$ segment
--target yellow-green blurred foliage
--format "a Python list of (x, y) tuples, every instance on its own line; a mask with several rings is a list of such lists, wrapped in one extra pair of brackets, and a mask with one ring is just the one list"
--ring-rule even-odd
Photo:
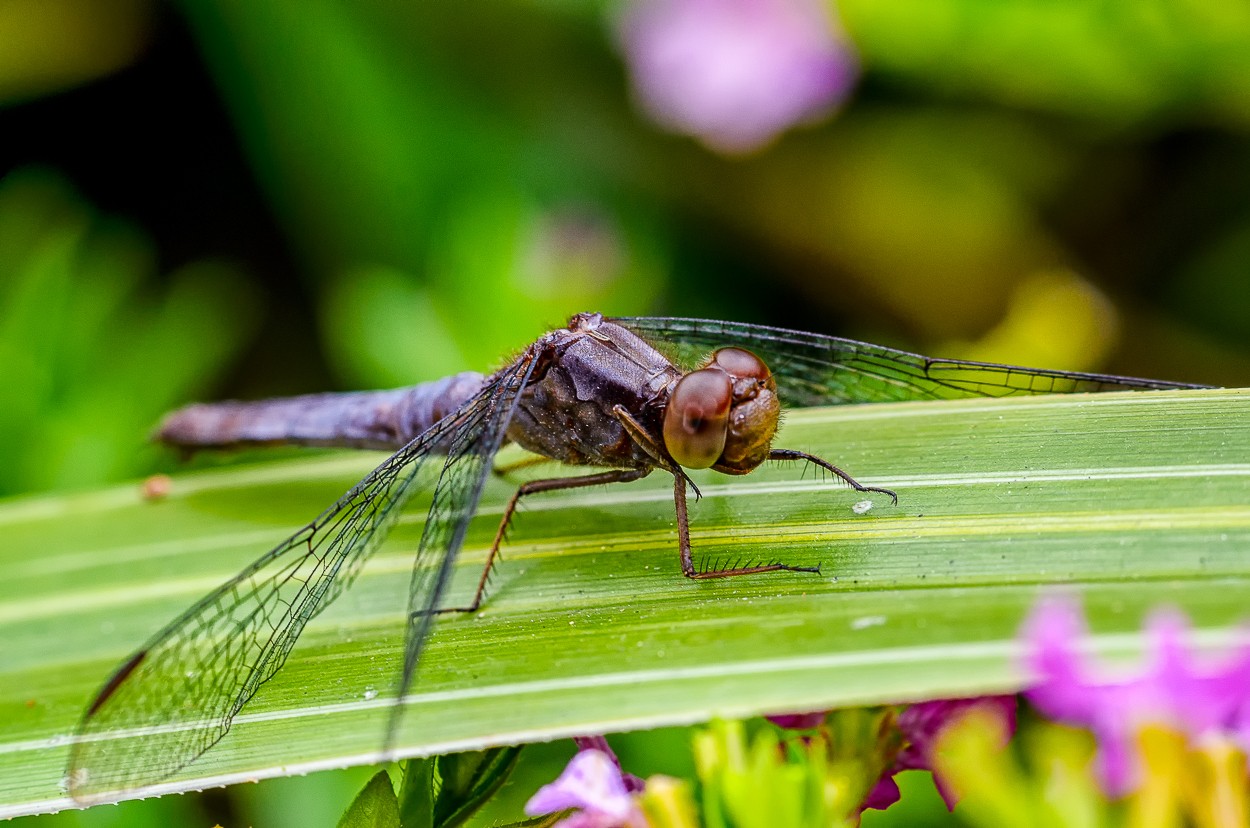
[[(252, 262), (203, 263), (158, 276), (143, 227), (100, 218), (49, 171), (6, 177), (3, 203), (5, 372), (4, 491), (78, 485), (139, 473), (151, 463), (142, 438), (162, 408), (225, 388), (260, 394), (293, 359), (318, 364), (343, 388), (402, 384), (469, 367), (487, 370), (542, 330), (578, 310), (716, 315), (783, 323), (969, 357), (1230, 383), (1247, 375), (1243, 339), (1250, 326), (1250, 187), (1250, 60), (1250, 11), (1238, 3), (939, 2), (920, 4), (845, 0), (835, 8), (863, 67), (858, 89), (834, 118), (795, 129), (753, 155), (725, 157), (649, 123), (630, 98), (628, 64), (612, 31), (630, 3), (441, 3), (185, 0), (171, 7), (62, 0), (55, 4), (9, 4), (0, 11), (0, 127), (18, 125), (32, 105), (56, 106), (55, 90), (143, 68), (149, 50), (181, 31), (212, 80), (241, 152), (297, 274), (293, 285)], [(231, 383), (227, 360), (260, 325), (260, 353), (273, 353), (291, 319), (266, 309), (313, 308), (307, 347)], [(128, 172), (141, 182), (205, 162), (173, 142), (168, 156), (131, 159)], [(136, 115), (135, 132), (177, 127), (161, 119), (173, 97), (193, 93), (175, 78)], [(71, 108), (65, 125), (80, 142), (92, 142), (98, 122), (76, 120)], [(2, 160), (17, 170), (34, 159), (28, 148)], [(192, 205), (203, 193), (176, 193)]]
[[(0, 6), (0, 494), (85, 486), (146, 473), (163, 457), (145, 441), (162, 411), (198, 397), (407, 384), (465, 368), (485, 369), (575, 310), (717, 316), (801, 327), (955, 356), (1223, 383), (1245, 382), (1250, 370), (1250, 6), (1240, 0), (842, 0), (834, 6), (861, 69), (857, 85), (832, 117), (795, 128), (753, 154), (724, 156), (650, 123), (637, 107), (616, 24), (637, 0), (441, 2), (382, 0), (174, 0), (16, 0)], [(231, 152), (212, 157), (183, 121), (188, 108), (220, 121)], [(60, 816), (64, 823), (138, 822), (141, 806)], [(272, 221), (231, 223), (226, 245), (207, 232), (233, 204)], [(275, 804), (263, 824), (313, 824), (315, 818)], [(874, 825), (922, 823), (904, 809), (870, 817)]]
[(0, 180), (0, 346), (0, 435), (0, 492), (27, 491), (98, 483), (140, 473), (153, 461), (146, 436), (162, 412), (203, 388), (214, 370), (241, 345), (253, 318), (246, 285), (227, 266), (206, 262), (182, 268), (157, 285), (149, 245), (140, 230), (91, 211), (59, 177), (45, 170), (26, 169)]

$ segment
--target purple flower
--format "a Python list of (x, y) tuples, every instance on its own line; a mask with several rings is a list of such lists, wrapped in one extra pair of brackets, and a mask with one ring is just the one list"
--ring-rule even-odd
[(711, 148), (726, 153), (745, 153), (763, 146), (791, 126), (829, 113), (847, 94), (857, 74), (857, 61), (821, 0), (633, 0), (620, 24), (620, 37), (640, 103), (655, 121), (673, 131), (694, 135)]
[(1078, 649), (1078, 643), (1089, 634), (1079, 606), (1068, 598), (1043, 599), (1026, 622), (1022, 632), (1027, 648), (1026, 663), (1037, 683), (1024, 694), (1038, 710), (1052, 719), (1089, 728), (1098, 740), (1097, 766), (1105, 792), (1118, 797), (1136, 788), (1141, 771), (1134, 741), (1141, 726), (1149, 724), (1169, 726), (1196, 741), (1217, 734), (1240, 740), (1243, 748), (1250, 746), (1250, 643), (1242, 645), (1219, 664), (1199, 664), (1185, 646), (1188, 621), (1178, 610), (1155, 611), (1147, 621), (1149, 660), (1138, 677), (1113, 679), (1096, 671)]
[(599, 750), (587, 749), (577, 753), (557, 780), (540, 788), (525, 806), (525, 814), (532, 816), (552, 813), (568, 809), (579, 809), (576, 813), (560, 821), (554, 828), (646, 828), (647, 823), (633, 795), (629, 792), (620, 770), (611, 756)]
[(796, 730), (810, 730), (818, 727), (825, 721), (827, 714), (826, 710), (818, 712), (783, 714), (771, 715), (764, 717), (778, 727)]
[(645, 787), (645, 782), (638, 776), (623, 772), (620, 761), (603, 735), (575, 737), (574, 741), (579, 751), (598, 750), (607, 756), (612, 762), (620, 773), (628, 793), (641, 793)]
[[(900, 799), (900, 792), (892, 776), (904, 770), (932, 770), (934, 754), (940, 737), (945, 728), (973, 709), (984, 709), (1001, 718), (1005, 725), (1004, 732), (1010, 736), (1016, 728), (1016, 697), (1011, 695), (928, 701), (910, 705), (899, 715), (898, 725), (903, 734), (905, 741), (891, 768), (881, 778), (865, 800), (863, 808), (883, 810)], [(953, 810), (958, 798), (941, 777), (935, 773), (934, 781), (947, 807)]]

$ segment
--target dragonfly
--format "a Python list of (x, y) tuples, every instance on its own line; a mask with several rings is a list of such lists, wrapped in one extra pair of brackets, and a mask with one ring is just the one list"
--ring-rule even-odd
[[(898, 498), (891, 490), (865, 486), (826, 459), (773, 445), (781, 408), (868, 402), (1203, 387), (1191, 384), (928, 357), (827, 335), (742, 323), (681, 318), (610, 318), (586, 312), (544, 335), (491, 375), (467, 372), (403, 389), (311, 395), (251, 402), (191, 404), (166, 417), (157, 435), (164, 442), (187, 450), (278, 444), (386, 449), (395, 452), (316, 518), (178, 616), (115, 669), (85, 710), (71, 749), (67, 778), (69, 793), (83, 803), (154, 785), (183, 769), (228, 734), (234, 717), (281, 668), (306, 625), (349, 586), (412, 496), (433, 482), (434, 490), (410, 581), (402, 668), (386, 738), (387, 751), (435, 617), (446, 611), (474, 611), (481, 605), (495, 557), (519, 500), (540, 492), (632, 481), (659, 469), (672, 475), (680, 569), (692, 580), (786, 571), (813, 572), (819, 568), (761, 559), (722, 567), (695, 564), (691, 549), (687, 490), (699, 494), (686, 470), (707, 468), (729, 475), (748, 474), (766, 461), (813, 464), (858, 490)], [(509, 441), (551, 461), (603, 471), (524, 482), (507, 504), (473, 600), (465, 607), (442, 606), (450, 577), (498, 450)], [(428, 464), (440, 464), (437, 475), (421, 473)]]

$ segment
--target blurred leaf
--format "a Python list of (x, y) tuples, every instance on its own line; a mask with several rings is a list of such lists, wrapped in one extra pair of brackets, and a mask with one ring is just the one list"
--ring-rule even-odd
[(645, 813), (650, 824), (656, 828), (683, 828), (700, 825), (698, 814), (693, 795), (693, 785), (689, 781), (666, 776), (658, 775), (649, 778), (639, 802)]
[(521, 348), (536, 336), (535, 324), (548, 327), (562, 323), (575, 312), (608, 308), (615, 314), (623, 307), (646, 308), (654, 302), (662, 283), (663, 268), (648, 227), (628, 227), (600, 208), (587, 204), (559, 204), (548, 207), (515, 191), (502, 190), (461, 198), (451, 208), (432, 249), (428, 279), (448, 318), (460, 321), (450, 331), (474, 365), (492, 364), (507, 350)]
[(338, 828), (399, 828), (400, 823), (398, 802), (393, 785), (387, 772), (383, 770), (374, 775), (366, 786), (354, 800), (337, 824)]
[[(586, 145), (579, 119), (596, 120), (545, 84), (552, 60), (567, 66), (584, 27), (599, 25), (593, 15), (568, 31), (558, 28), (564, 17), (509, 3), (490, 7), (489, 14), (465, 18), (456, 7), (439, 4), (352, 6), (317, 0), (294, 6), (185, 0), (180, 4), (210, 64), (253, 162), (279, 214), (312, 265), (308, 271), (324, 301), (320, 314), (331, 361), (349, 384), (362, 386), (391, 385), (494, 364), (501, 354), (529, 343), (538, 332), (580, 311), (642, 312), (653, 307), (666, 266), (652, 206), (624, 197), (596, 162), (581, 160), (567, 145)], [(529, 114), (539, 102), (557, 101), (564, 130)], [(603, 87), (594, 88), (624, 111), (624, 101)], [(584, 85), (585, 66), (562, 74)], [(491, 54), (490, 71), (482, 74), (478, 55)], [(520, 94), (501, 88), (524, 78)]]
[(521, 752), (521, 746), (507, 746), (480, 751), (462, 752), (438, 757), (438, 769), (441, 783), (436, 808), (436, 826), (449, 828), (462, 824), (484, 804), (508, 780)]
[(403, 763), (404, 772), (399, 797), (400, 821), (404, 828), (432, 828), (435, 824), (436, 777), (435, 768), (437, 757), (416, 757)]
[(1213, 328), (1235, 342), (1244, 342), (1250, 327), (1250, 281), (1244, 277), (1250, 272), (1250, 214), (1218, 232), (1206, 248), (1191, 260), (1172, 287), (1169, 298), (1175, 305), (1190, 309), (1194, 317), (1202, 319), (1208, 328)]
[(425, 760), (409, 760), (405, 765), (404, 780), (399, 793), (401, 821), (404, 828), (452, 828), (464, 824), (508, 779), (520, 756), (521, 746), (510, 746), (478, 751), (456, 752)]
[(1018, 280), (1002, 320), (975, 343), (949, 343), (936, 350), (951, 357), (1009, 364), (1044, 365), (1063, 370), (1076, 371), (1094, 371), (1108, 361), (1108, 349), (1118, 333), (1118, 316), (1114, 307), (1098, 290), (1070, 270), (1056, 269), (1028, 275)]
[(1005, 104), (1078, 115), (1104, 124), (1217, 119), (1244, 127), (1250, 120), (1250, 8), (1243, 3), (1220, 0), (1152, 0), (1107, 4), (1075, 0), (1040, 3), (1025, 0), (985, 3), (974, 0), (940, 0), (923, 4), (869, 0), (837, 0), (837, 10), (871, 70), (917, 85)]
[[(524, 139), (514, 120), (495, 101), (478, 93), (457, 65), (448, 65), (442, 58), (468, 46), (452, 34), (445, 43), (436, 37), (450, 26), (466, 33), (481, 29), (450, 4), (347, 6), (323, 0), (292, 5), (184, 0), (179, 4), (202, 47), (249, 153), (279, 212), (317, 263), (331, 271), (363, 260), (411, 270), (419, 269), (445, 203), (460, 193), (514, 179), (520, 171), (530, 172)], [(547, 168), (563, 180), (571, 178), (567, 169), (551, 164)]]
[[(997, 692), (1021, 686), (1014, 634), (1042, 588), (1061, 583), (1081, 592), (1099, 648), (1120, 656), (1141, 652), (1140, 617), (1159, 602), (1180, 605), (1193, 620), (1200, 645), (1230, 641), (1250, 580), (1250, 391), (1217, 390), (856, 406), (791, 412), (777, 443), (826, 455), (870, 484), (896, 488), (901, 502), (854, 513), (859, 496), (825, 480), (797, 480), (793, 468), (771, 465), (743, 478), (695, 475), (705, 497), (691, 508), (695, 553), (712, 561), (762, 558), (823, 565), (823, 575), (784, 574), (695, 583), (679, 577), (669, 483), (659, 474), (634, 484), (533, 497), (514, 525), (491, 595), (481, 612), (438, 621), (397, 738), (399, 755), (420, 755), (755, 714)], [(71, 497), (17, 500), (0, 508), (0, 621), (6, 654), (0, 671), (0, 815), (59, 808), (67, 735), (104, 675), (153, 630), (320, 510), (380, 458), (337, 454), (319, 459), (181, 476), (166, 500), (145, 503), (137, 485)], [(162, 789), (182, 789), (378, 759), (402, 649), (403, 609), (423, 513), (416, 503), (351, 589), (310, 625), (288, 663), (237, 719), (229, 736)], [(469, 532), (448, 603), (459, 601), (474, 588), (504, 503), (517, 481), (493, 479)]]
[[(386, 388), (412, 384), (419, 380), (448, 375), (471, 368), (485, 368), (484, 363), (475, 365), (463, 352), (453, 332), (454, 327), (440, 311), (436, 297), (412, 278), (398, 271), (381, 267), (361, 267), (345, 274), (331, 284), (322, 303), (322, 325), (331, 361), (337, 373), (353, 386)], [(513, 344), (502, 345), (500, 353)]]
[(119, 221), (95, 216), (54, 173), (25, 168), (0, 180), (0, 270), (8, 277), (0, 282), (0, 360), (5, 376), (0, 399), (0, 493), (97, 484), (145, 471), (156, 456), (145, 437), (162, 412), (203, 388), (241, 346), (256, 316), (249, 291), (233, 268), (212, 261), (192, 264), (171, 275), (162, 293), (153, 296), (154, 255), (146, 239)]
[(425, 278), (382, 267), (358, 267), (333, 280), (323, 302), (322, 319), (331, 356), (342, 374), (361, 387), (390, 387), (472, 368), (490, 370), (499, 365), (502, 356), (520, 350), (546, 328), (561, 324), (574, 312), (611, 308), (613, 313), (650, 307), (662, 287), (664, 264), (648, 228), (635, 221), (629, 227), (588, 206), (546, 209), (511, 190), (454, 199), (433, 246)]
[(80, 84), (117, 70), (131, 63), (147, 44), (153, 4), (148, 0), (8, 0), (0, 5), (0, 105), (33, 98)]
[[(764, 239), (771, 247), (811, 259), (813, 273), (782, 266), (776, 273), (820, 307), (839, 308), (855, 317), (882, 308), (928, 338), (970, 338), (998, 320), (1019, 276), (1052, 267), (1062, 258), (1059, 243), (1039, 212), (1072, 173), (1073, 159), (1057, 136), (1000, 112), (970, 113), (932, 108), (875, 106), (851, 111), (826, 133), (788, 136), (776, 151), (729, 168), (709, 158), (681, 159), (670, 167), (669, 195), (679, 203), (711, 214), (743, 237)], [(756, 277), (741, 286), (739, 301), (770, 300), (768, 283)], [(796, 194), (802, 194), (802, 210), (796, 209)]]

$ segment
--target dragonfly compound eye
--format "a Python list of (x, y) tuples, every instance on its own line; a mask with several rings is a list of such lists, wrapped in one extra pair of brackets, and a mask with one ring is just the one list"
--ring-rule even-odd
[(669, 398), (663, 426), (664, 443), (671, 455), (680, 465), (689, 468), (708, 468), (715, 464), (723, 451), (727, 436), (729, 412), (733, 396), (732, 381), (725, 371), (715, 368), (707, 368), (691, 372), (678, 381)]
[(720, 348), (712, 355), (709, 366), (722, 369), (732, 377), (736, 379), (750, 379), (762, 382), (766, 381), (771, 377), (771, 373), (763, 361), (753, 353), (744, 349), (732, 347)]
[(715, 470), (729, 474), (745, 474), (759, 466), (768, 456), (772, 439), (776, 431), (780, 413), (775, 379), (766, 364), (755, 354), (742, 348), (728, 347), (716, 350), (707, 361), (706, 370), (719, 370), (728, 375), (732, 383), (732, 399), (728, 430), (722, 454), (714, 466)]

